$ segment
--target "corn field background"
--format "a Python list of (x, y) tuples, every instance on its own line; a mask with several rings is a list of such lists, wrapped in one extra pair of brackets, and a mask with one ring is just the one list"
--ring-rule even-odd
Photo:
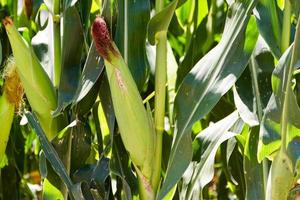
[(235, 200), (296, 200), (300, 198), (300, 37), (300, 0), (0, 0), (0, 138), (0, 199), (6, 200), (23, 199), (41, 199), (108, 200), (113, 199), (132, 200), (198, 200), (202, 199)]

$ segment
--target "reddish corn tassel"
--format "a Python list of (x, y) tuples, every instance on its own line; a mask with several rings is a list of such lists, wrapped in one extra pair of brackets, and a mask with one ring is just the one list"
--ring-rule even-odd
[(109, 52), (115, 52), (114, 47), (113, 49), (112, 43), (107, 25), (104, 19), (104, 18), (97, 16), (92, 25), (91, 31), (95, 44), (97, 50), (100, 55), (105, 59), (110, 60), (109, 57)]

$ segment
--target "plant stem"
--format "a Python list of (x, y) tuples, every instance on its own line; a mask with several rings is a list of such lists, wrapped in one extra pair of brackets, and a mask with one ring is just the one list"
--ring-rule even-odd
[[(299, 13), (298, 21), (297, 23), (295, 36), (293, 50), (291, 61), (291, 72), (293, 72), (294, 67), (297, 63), (297, 61), (300, 57), (300, 48), (299, 44), (300, 40), (300, 15)], [(291, 74), (292, 76), (292, 73)]]
[[(160, 181), (161, 171), (162, 149), (162, 142), (164, 127), (165, 108), (166, 88), (165, 86), (167, 81), (167, 35), (166, 31), (157, 33), (156, 59), (155, 72), (155, 107), (154, 116), (156, 136), (156, 141), (154, 161), (153, 171), (151, 183), (155, 194)], [(156, 13), (160, 12), (164, 6), (164, 0), (156, 0)]]
[(155, 5), (155, 10), (156, 14), (162, 10), (163, 10), (164, 6), (164, 0), (156, 0)]
[(53, 57), (54, 63), (54, 81), (53, 79), (54, 87), (56, 87), (57, 88), (59, 84), (60, 80), (61, 70), (61, 45), (60, 26), (60, 0), (54, 0), (53, 5), (53, 43), (54, 53)]
[(13, 1), (13, 8), (12, 13), (13, 11), (13, 16), (12, 16), (16, 26), (17, 28), (19, 26), (18, 19), (18, 1)]
[(128, 0), (124, 0), (124, 59), (127, 64), (128, 64)]
[(282, 140), (281, 151), (286, 151), (287, 140), (288, 128), (288, 118), (289, 112), (288, 114), (289, 108), (289, 101), (291, 89), (291, 84), (293, 73), (294, 67), (296, 64), (296, 63), (300, 56), (299, 55), (300, 51), (299, 47), (300, 35), (300, 20), (298, 19), (295, 36), (294, 43), (291, 60), (288, 71), (288, 76), (286, 85), (284, 89), (285, 93), (283, 105), (283, 111), (281, 122), (281, 132)]
[[(254, 56), (252, 54), (250, 61), (250, 65), (249, 63), (251, 74), (252, 74), (252, 78), (254, 89), (254, 94), (256, 98), (256, 105), (257, 109), (258, 117), (259, 122), (262, 122), (263, 114), (263, 108), (261, 100), (261, 95), (259, 89), (259, 85), (257, 77), (258, 75), (257, 68)], [(265, 158), (262, 162), (262, 168), (259, 169), (262, 170), (263, 178), (263, 187), (264, 185), (263, 191), (265, 194), (266, 189), (269, 170), (268, 167), (268, 162)]]
[(214, 30), (216, 18), (217, 9), (217, 5), (216, 0), (212, 0), (210, 9), (209, 10), (208, 17), (207, 21), (206, 28), (208, 32), (208, 36), (206, 41), (205, 44), (205, 49), (209, 47), (206, 46), (209, 45), (213, 43), (214, 39)]
[(290, 43), (291, 24), (291, 5), (290, 0), (285, 0), (285, 4), (283, 20), (282, 34), (281, 43), (281, 52), (283, 52), (289, 47)]

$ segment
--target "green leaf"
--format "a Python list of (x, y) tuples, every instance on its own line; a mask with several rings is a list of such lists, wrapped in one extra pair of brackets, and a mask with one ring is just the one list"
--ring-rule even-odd
[(61, 192), (46, 179), (45, 179), (43, 183), (43, 200), (52, 200), (54, 199), (59, 200), (63, 200), (64, 198)]
[(148, 27), (148, 40), (151, 45), (154, 45), (156, 42), (156, 34), (159, 32), (165, 31), (166, 32), (172, 19), (174, 12), (177, 6), (178, 0), (174, 0), (167, 6), (153, 17), (151, 19), (149, 22)]
[(90, 20), (91, 8), (93, 0), (79, 0), (79, 5), (81, 16), (82, 22), (85, 32), (86, 33), (90, 33), (88, 32), (89, 28), (88, 30), (90, 24), (89, 21)]
[(94, 85), (100, 76), (104, 68), (104, 64), (102, 59), (100, 59), (100, 57), (95, 47), (94, 43), (92, 43), (90, 47), (86, 61), (80, 78), (79, 87), (78, 87), (75, 95), (73, 98), (73, 105), (77, 104), (80, 101), (85, 97)]
[(181, 7), (176, 10), (176, 14), (178, 18), (181, 23), (181, 24), (185, 25), (190, 24), (193, 22), (193, 14), (195, 9), (198, 9), (196, 8), (195, 7), (195, 1), (191, 0), (187, 0)]
[(273, 0), (260, 0), (257, 5), (256, 8), (256, 12), (254, 12), (258, 25), (260, 34), (261, 34), (270, 48), (272, 52), (275, 56), (276, 58), (280, 58), (281, 54), (280, 48), (281, 38), (281, 28), (282, 14), (281, 10), (277, 8), (276, 2)]
[(85, 163), (89, 156), (91, 151), (91, 144), (92, 140), (90, 128), (89, 129), (88, 124), (80, 121), (77, 121), (77, 122), (76, 126), (72, 127), (71, 130), (72, 137), (71, 154), (71, 174), (82, 166), (86, 164)]
[[(300, 35), (300, 21), (298, 21), (297, 28), (293, 45), (289, 48), (288, 48), (279, 61), (278, 65), (274, 70), (272, 78), (273, 96), (269, 103), (273, 101), (273, 112), (266, 112), (264, 118), (265, 122), (274, 122), (275, 126), (279, 123), (280, 131), (274, 134), (281, 139), (279, 141), (275, 141), (281, 149), (276, 154), (271, 166), (271, 170), (269, 174), (266, 195), (267, 200), (287, 199), (290, 191), (295, 181), (295, 176), (299, 171), (294, 169), (299, 167), (298, 162), (300, 154), (299, 148), (294, 148), (299, 144), (300, 124), (299, 120), (300, 116), (300, 109), (297, 103), (297, 100), (292, 88), (293, 87), (292, 83), (293, 73), (296, 66), (299, 61), (300, 55), (299, 39)], [(278, 150), (274, 146), (274, 141), (271, 141), (272, 146), (267, 143), (268, 147), (274, 151)], [(262, 132), (262, 136), (268, 136), (269, 132)], [(266, 151), (266, 146), (264, 142), (261, 146), (265, 147), (262, 152)]]
[(150, 4), (149, 0), (140, 1), (132, 0), (118, 0), (118, 11), (117, 26), (115, 38), (116, 43), (123, 56), (124, 59), (127, 64), (134, 79), (140, 91), (143, 89), (146, 82), (148, 80), (149, 70), (147, 62), (145, 46), (146, 44), (147, 24), (150, 18)]
[[(244, 176), (243, 156), (239, 149), (238, 145), (235, 145), (232, 154), (230, 155), (229, 164), (230, 169), (233, 178), (236, 180), (237, 184), (235, 187), (235, 194), (237, 195), (238, 199), (245, 199), (246, 188)], [(232, 141), (236, 142), (234, 138), (230, 138), (228, 142), (229, 143)]]
[(206, 27), (207, 25), (207, 17), (205, 17), (200, 24), (196, 30), (194, 31), (192, 37), (191, 35), (191, 40), (189, 48), (187, 50), (183, 60), (180, 65), (178, 72), (177, 86), (178, 85), (179, 86), (184, 78), (197, 62), (205, 53), (210, 48), (212, 44), (212, 40), (207, 40), (208, 34), (209, 34)]
[(97, 101), (94, 105), (92, 109), (92, 115), (94, 120), (94, 124), (97, 138), (97, 151), (100, 156), (101, 154), (102, 153), (104, 148), (103, 147), (103, 141), (101, 128), (99, 119), (98, 110), (100, 106), (101, 108), (101, 105), (99, 101)]
[[(101, 129), (102, 134), (104, 135), (106, 134), (110, 136), (110, 144), (112, 144), (113, 140), (113, 133), (115, 129), (116, 123), (116, 119), (113, 107), (113, 104), (110, 90), (108, 80), (106, 74), (103, 78), (100, 88), (99, 95), (101, 106), (98, 107), (103, 109), (104, 110), (98, 109), (98, 115), (100, 126), (106, 124), (108, 130), (104, 130), (104, 127), (102, 126)], [(102, 111), (104, 115), (102, 121), (100, 111)]]
[(222, 167), (222, 171), (223, 171), (225, 176), (226, 176), (228, 181), (232, 182), (234, 185), (238, 185), (238, 183), (235, 179), (232, 172), (234, 171), (230, 165), (230, 163), (231, 157), (235, 149), (237, 141), (234, 139), (236, 138), (232, 138), (227, 141), (223, 142), (220, 146), (221, 155)]
[(297, 0), (290, 0), (290, 1), (292, 8), (293, 13), (295, 16), (299, 16), (300, 8), (300, 2)]
[[(281, 144), (280, 141), (282, 136), (281, 133), (281, 120), (283, 113), (288, 113), (287, 117), (287, 121), (290, 127), (288, 129), (288, 138), (287, 144), (295, 136), (300, 134), (295, 131), (291, 130), (295, 128), (300, 129), (300, 124), (299, 120), (300, 116), (300, 110), (295, 96), (291, 88), (286, 88), (288, 84), (288, 71), (291, 64), (290, 60), (291, 60), (292, 49), (290, 46), (282, 56), (273, 72), (272, 81), (273, 93), (265, 110), (263, 119), (260, 131), (260, 138), (258, 156), (259, 161), (266, 157), (275, 152), (279, 149)], [(288, 110), (283, 109), (284, 100), (288, 100)], [(289, 92), (286, 91), (289, 90)]]
[(267, 106), (267, 102), (271, 94), (271, 74), (274, 67), (274, 58), (270, 53), (263, 39), (260, 37), (256, 45), (256, 48), (251, 57), (248, 67), (244, 72), (236, 84), (236, 88), (234, 91), (234, 96), (235, 104), (244, 122), (253, 128), (247, 131), (246, 142), (244, 146), (244, 174), (246, 186), (246, 199), (265, 199), (265, 188), (264, 182), (266, 181), (263, 172), (263, 164), (258, 162), (257, 157), (257, 150), (259, 138), (259, 124), (262, 119), (263, 109)]
[(47, 176), (48, 171), (47, 168), (47, 164), (45, 155), (42, 150), (41, 152), (40, 150), (39, 159), (39, 168), (40, 174), (42, 178), (46, 178)]
[(224, 94), (229, 90), (245, 68), (256, 42), (258, 36), (255, 21), (252, 17), (247, 28), (247, 26), (252, 10), (257, 2), (256, 1), (237, 2), (229, 8), (227, 21), (222, 38), (219, 44), (214, 48), (200, 60), (186, 77), (180, 87), (175, 100), (175, 108), (177, 112), (177, 129), (175, 138), (173, 144), (165, 180), (159, 196), (161, 198), (170, 190), (181, 176), (188, 165), (192, 156), (191, 139), (190, 134), (192, 126), (196, 121), (204, 117), (217, 103)]
[[(251, 127), (259, 125), (259, 122), (256, 113), (256, 111), (252, 112), (251, 111), (253, 110), (249, 110), (255, 108), (253, 107), (248, 106), (249, 104), (253, 106), (253, 103), (251, 98), (247, 98), (246, 101), (248, 100), (247, 104), (243, 102), (237, 91), (236, 87), (233, 88), (234, 98), (234, 102), (244, 122), (248, 124)], [(240, 80), (246, 81), (252, 81), (248, 79), (249, 77), (249, 70), (245, 70), (245, 76), (242, 76)], [(245, 88), (239, 90), (244, 91), (245, 95), (241, 97), (244, 97), (251, 96), (251, 90), (245, 90)], [(250, 85), (249, 82), (243, 86), (247, 86), (246, 87)]]
[(244, 149), (244, 174), (246, 185), (246, 195), (245, 200), (259, 199), (263, 200), (265, 198), (264, 183), (264, 177), (262, 167), (262, 163), (259, 164), (257, 158), (257, 149), (259, 138), (259, 126), (256, 126), (249, 131), (246, 143)]
[(274, 59), (272, 55), (268, 49), (264, 40), (260, 36), (257, 43), (250, 61), (248, 66), (241, 76), (239, 80), (236, 82), (234, 90), (234, 100), (236, 107), (245, 123), (246, 123), (252, 127), (258, 124), (261, 120), (263, 114), (262, 111), (267, 105), (269, 99), (272, 93), (271, 84), (271, 75), (274, 68)]
[(204, 187), (206, 185), (213, 179), (214, 171), (214, 161), (216, 153), (219, 147), (222, 143), (230, 138), (234, 137), (236, 134), (232, 132), (227, 132), (238, 120), (239, 118), (237, 110), (231, 114), (225, 118), (202, 131), (197, 135), (193, 143), (200, 147), (201, 156), (200, 161), (195, 167), (191, 179), (190, 183), (188, 186), (186, 195), (184, 199), (192, 199), (192, 197), (197, 198), (199, 194)]
[(81, 68), (81, 59), (84, 35), (80, 17), (76, 7), (71, 7), (64, 11), (63, 20), (63, 27), (62, 50), (62, 61), (61, 63), (62, 67), (61, 78), (58, 90), (58, 108), (54, 111), (53, 115), (57, 115), (65, 108), (71, 103), (75, 95), (78, 86)]
[(169, 33), (175, 36), (175, 37), (179, 37), (179, 36), (183, 35), (184, 31), (183, 27), (180, 24), (176, 15), (173, 15), (172, 19), (169, 26)]
[(77, 170), (73, 175), (73, 177), (74, 181), (80, 183), (80, 182), (84, 183), (84, 182), (88, 183), (93, 189), (96, 185), (97, 190), (94, 192), (101, 196), (101, 198), (105, 199), (105, 196), (108, 195), (108, 191), (106, 191), (105, 184), (106, 180), (109, 176), (110, 171), (109, 170), (109, 159), (104, 157), (101, 157), (97, 164), (90, 165), (86, 165)]
[(36, 118), (32, 113), (28, 112), (25, 113), (25, 114), (31, 126), (35, 131), (37, 134), (41, 144), (42, 149), (47, 159), (48, 159), (56, 173), (58, 174), (65, 184), (70, 192), (71, 192), (73, 185), (72, 181), (68, 175), (65, 167), (51, 143), (49, 142)]
[(114, 136), (114, 137), (112, 153), (112, 158), (110, 162), (110, 172), (115, 175), (116, 175), (121, 178), (122, 182), (122, 189), (124, 190), (126, 197), (127, 200), (131, 200), (133, 194), (137, 194), (138, 187), (136, 178), (133, 174), (131, 168), (131, 164), (129, 161), (129, 157), (122, 143), (121, 138), (119, 135)]
[(75, 113), (76, 112), (78, 116), (83, 116), (88, 115), (90, 111), (95, 104), (96, 100), (97, 99), (100, 87), (100, 81), (101, 83), (100, 76), (93, 86), (84, 98), (77, 104)]
[(172, 19), (176, 8), (178, 8), (184, 4), (188, 0), (173, 0), (172, 2), (167, 5), (164, 9), (154, 15), (151, 19), (148, 24), (147, 32), (148, 36), (148, 40), (151, 45), (154, 45), (155, 43), (156, 35), (158, 32), (167, 31)]

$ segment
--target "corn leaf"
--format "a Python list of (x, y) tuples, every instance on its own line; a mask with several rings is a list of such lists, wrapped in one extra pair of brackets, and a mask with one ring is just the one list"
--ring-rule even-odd
[(178, 0), (174, 0), (167, 6), (153, 17), (151, 19), (149, 22), (148, 27), (148, 40), (151, 45), (154, 45), (156, 42), (156, 34), (159, 32), (163, 31), (167, 31), (175, 10), (177, 6)]
[(258, 125), (260, 123), (262, 116), (262, 110), (266, 107), (270, 97), (272, 93), (271, 88), (271, 75), (274, 68), (274, 60), (272, 55), (265, 42), (262, 37), (259, 37), (257, 44), (250, 61), (248, 66), (239, 79), (235, 84), (234, 95), (234, 101), (243, 121), (251, 127)]
[(146, 42), (147, 24), (150, 18), (150, 1), (148, 0), (143, 1), (129, 0), (117, 0), (118, 7), (118, 11), (117, 26), (115, 38), (116, 43), (119, 49), (122, 54), (125, 61), (127, 63), (131, 73), (137, 85), (139, 90), (142, 90), (145, 84), (148, 79), (149, 72), (149, 68), (147, 62), (145, 46)]
[(244, 149), (244, 174), (246, 185), (246, 195), (245, 199), (250, 200), (255, 199), (259, 199), (263, 200), (265, 197), (264, 176), (263, 174), (262, 163), (258, 163), (257, 156), (257, 147), (259, 139), (259, 126), (255, 126), (249, 131), (248, 135)]
[[(67, 106), (71, 103), (76, 93), (80, 76), (81, 66), (81, 56), (82, 52), (83, 42), (84, 35), (80, 17), (76, 7), (71, 7), (64, 11), (63, 20), (63, 27), (62, 50), (62, 61), (61, 63), (62, 67), (61, 78), (58, 90), (58, 106), (53, 115), (57, 115)], [(76, 33), (76, 35), (73, 34)]]
[(260, 33), (265, 40), (274, 55), (277, 59), (280, 58), (281, 54), (280, 48), (281, 36), (281, 28), (282, 14), (281, 10), (277, 8), (276, 2), (273, 0), (260, 0), (257, 5), (256, 8), (255, 17), (256, 17)]
[(73, 185), (72, 181), (68, 175), (65, 167), (51, 143), (48, 140), (45, 135), (36, 118), (32, 113), (28, 112), (26, 113), (25, 113), (30, 125), (35, 131), (38, 136), (39, 140), (40, 140), (42, 149), (47, 159), (48, 159), (56, 173), (58, 174), (66, 185), (70, 193), (72, 191)]
[(234, 98), (235, 104), (244, 122), (248, 124), (251, 128), (249, 128), (244, 147), (244, 174), (246, 186), (246, 199), (264, 199), (265, 197), (264, 184), (265, 178), (263, 174), (263, 167), (262, 163), (258, 163), (257, 156), (257, 149), (259, 138), (259, 124), (262, 120), (263, 110), (267, 105), (268, 100), (271, 95), (271, 74), (274, 67), (274, 60), (271, 53), (262, 37), (260, 37), (257, 43), (247, 69), (244, 72), (240, 78), (236, 83), (236, 89), (234, 89)]
[(256, 29), (256, 25), (254, 19), (250, 20), (248, 27), (247, 26), (252, 10), (257, 2), (253, 0), (242, 2), (237, 2), (232, 5), (228, 11), (227, 20), (222, 38), (219, 44), (214, 48), (199, 61), (185, 78), (179, 90), (175, 100), (175, 106), (177, 113), (177, 130), (173, 144), (165, 180), (159, 196), (161, 198), (172, 188), (181, 176), (190, 162), (192, 155), (191, 141), (190, 132), (193, 124), (198, 120), (204, 117), (217, 103), (222, 96), (229, 90), (245, 68), (256, 42), (258, 34)]
[(115, 135), (114, 134), (114, 138), (112, 150), (113, 155), (111, 160), (110, 163), (110, 170), (111, 174), (115, 175), (121, 178), (122, 183), (122, 187), (125, 193), (126, 200), (131, 200), (133, 195), (138, 193), (137, 192), (137, 180), (135, 176), (133, 174), (131, 170), (131, 164), (129, 161), (129, 157), (123, 145), (119, 136)]
[(80, 82), (75, 95), (73, 99), (73, 105), (77, 104), (80, 101), (85, 97), (92, 88), (100, 76), (104, 68), (103, 60), (100, 59), (99, 55), (96, 50), (94, 43), (92, 43), (90, 47), (86, 61), (80, 78)]
[(214, 161), (216, 153), (219, 147), (222, 143), (230, 138), (234, 137), (236, 134), (228, 131), (238, 120), (239, 118), (237, 110), (231, 114), (225, 118), (202, 131), (197, 135), (193, 143), (193, 146), (198, 146), (201, 155), (200, 162), (195, 165), (194, 168), (193, 173), (191, 177), (190, 183), (186, 189), (185, 199), (197, 198), (201, 192), (205, 185), (206, 185), (212, 180), (214, 173)]
[(63, 199), (64, 198), (60, 191), (54, 186), (46, 179), (45, 179), (43, 183), (43, 200), (61, 199)]
[(187, 50), (183, 60), (180, 65), (178, 72), (177, 86), (179, 86), (182, 82), (184, 78), (197, 62), (205, 53), (212, 44), (212, 41), (207, 40), (208, 34), (209, 34), (206, 27), (207, 25), (207, 17), (205, 17), (200, 24), (197, 29), (193, 32), (193, 37), (192, 35), (190, 45)]
[[(278, 64), (273, 72), (272, 79), (272, 83), (273, 93), (271, 97), (265, 110), (263, 119), (260, 131), (260, 138), (258, 156), (259, 161), (275, 152), (279, 149), (281, 145), (280, 141), (282, 136), (281, 135), (281, 117), (283, 112), (288, 112), (287, 119), (290, 127), (289, 130), (290, 134), (288, 143), (292, 139), (299, 134), (296, 130), (300, 128), (300, 123), (298, 119), (300, 118), (300, 112), (295, 95), (293, 93), (292, 88), (285, 88), (287, 84), (287, 79), (288, 73), (287, 71), (289, 68), (292, 50), (291, 46), (281, 57)], [(289, 103), (289, 110), (283, 110), (284, 98), (288, 99)], [(290, 94), (289, 98), (285, 98), (286, 90), (290, 91), (286, 94)]]
[[(73, 180), (79, 183), (87, 183), (88, 185), (93, 187), (89, 192), (94, 193), (93, 195), (96, 195), (100, 197), (95, 199), (105, 199), (106, 196), (109, 195), (105, 190), (105, 182), (109, 177), (109, 172), (110, 174), (109, 167), (109, 159), (104, 157), (101, 157), (97, 164), (92, 164), (86, 165), (82, 167), (73, 174)], [(95, 189), (95, 185), (96, 187), (98, 189)], [(94, 191), (92, 192), (92, 189), (94, 189)], [(87, 193), (86, 191), (82, 193)]]
[[(271, 105), (269, 109), (265, 113), (262, 127), (261, 128), (261, 136), (262, 138), (259, 145), (260, 151), (258, 155), (260, 160), (265, 156), (274, 153), (275, 157), (272, 164), (268, 179), (266, 198), (268, 200), (287, 199), (290, 191), (296, 179), (295, 175), (299, 175), (299, 164), (298, 166), (300, 151), (299, 147), (300, 125), (299, 121), (300, 115), (300, 109), (298, 105), (296, 97), (293, 91), (292, 84), (293, 73), (296, 65), (299, 63), (300, 55), (299, 39), (300, 35), (300, 21), (298, 21), (297, 28), (293, 45), (287, 49), (279, 61), (278, 66), (273, 70), (272, 83), (273, 94), (270, 100), (268, 106)], [(281, 151), (275, 153), (278, 149), (279, 147)]]

